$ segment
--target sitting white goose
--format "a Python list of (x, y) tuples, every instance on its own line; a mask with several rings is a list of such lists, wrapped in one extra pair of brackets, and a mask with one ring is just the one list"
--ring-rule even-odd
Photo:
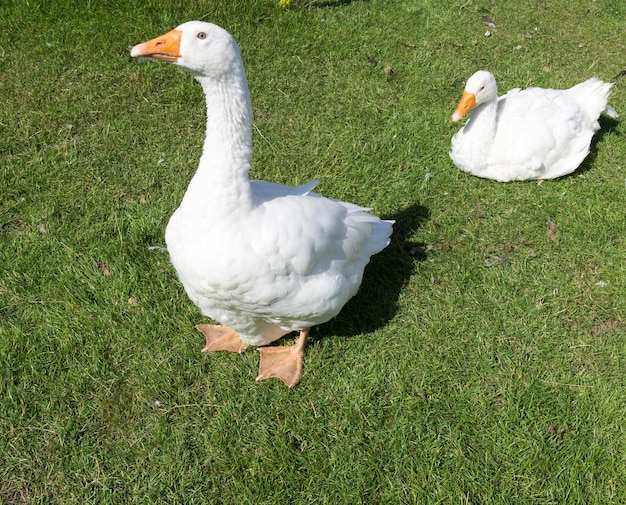
[(469, 121), (452, 139), (451, 158), (459, 168), (476, 176), (503, 182), (534, 179), (553, 179), (573, 172), (582, 162), (589, 152), (592, 136), (599, 128), (598, 118), (602, 112), (617, 118), (615, 111), (606, 105), (612, 84), (593, 78), (566, 90), (535, 88), (510, 90), (506, 95), (498, 98), (495, 76), (486, 71), (478, 71), (469, 78), (462, 97), (452, 117), (453, 121), (459, 121), (467, 112), (472, 111)]
[(207, 338), (203, 352), (224, 351), (244, 352), (248, 345), (264, 346), (293, 331), (300, 331), (296, 345), (262, 347), (258, 380), (276, 376), (292, 388), (302, 376), (304, 346), (310, 328), (333, 318), (357, 291), (369, 258), (389, 245), (393, 221), (383, 221), (356, 205), (322, 197), (310, 191), (318, 184), (315, 180), (296, 188), (248, 179), (251, 156), (252, 106), (239, 48), (230, 33), (213, 24), (191, 20), (162, 36), (132, 47), (131, 56), (152, 58), (169, 62), (189, 70), (202, 86), (206, 97), (207, 115), (206, 139), (198, 168), (188, 187), (180, 206), (171, 217), (166, 230), (166, 241), (171, 260), (188, 295), (204, 314), (223, 326), (205, 324), (196, 326)]

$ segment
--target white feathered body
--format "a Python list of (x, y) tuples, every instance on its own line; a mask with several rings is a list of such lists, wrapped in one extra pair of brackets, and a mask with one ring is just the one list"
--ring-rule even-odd
[(501, 182), (532, 179), (552, 179), (574, 172), (588, 154), (593, 135), (599, 128), (598, 118), (607, 107), (607, 100), (612, 84), (593, 78), (566, 90), (560, 90), (537, 88), (513, 89), (493, 103), (486, 103), (476, 107), (466, 125), (453, 137), (450, 155), (455, 164), (463, 170), (476, 176), (493, 179)]
[(308, 191), (312, 185), (293, 188), (254, 181), (251, 185), (257, 202), (253, 207), (233, 219), (220, 213), (200, 215), (193, 211), (187, 212), (184, 205), (173, 214), (166, 231), (166, 241), (171, 260), (189, 297), (205, 315), (236, 330), (245, 342), (252, 345), (264, 345), (290, 332), (323, 323), (337, 315), (346, 302), (357, 292), (362, 280), (363, 271), (371, 256), (388, 245), (391, 226), (357, 206), (321, 197)]

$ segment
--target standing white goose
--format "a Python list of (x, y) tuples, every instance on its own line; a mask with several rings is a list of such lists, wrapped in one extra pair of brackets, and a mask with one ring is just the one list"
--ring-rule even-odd
[(593, 134), (599, 129), (598, 117), (605, 111), (613, 118), (618, 115), (606, 104), (612, 84), (593, 78), (566, 90), (535, 88), (510, 90), (506, 95), (498, 98), (495, 76), (486, 71), (478, 71), (468, 80), (462, 97), (452, 117), (453, 121), (459, 121), (467, 112), (472, 111), (469, 121), (453, 138), (450, 156), (455, 164), (461, 169), (476, 176), (503, 182), (533, 179), (553, 179), (573, 172), (587, 156)]
[(169, 62), (189, 70), (202, 86), (206, 97), (207, 115), (206, 139), (198, 168), (188, 187), (180, 206), (171, 217), (166, 230), (166, 241), (171, 260), (188, 295), (204, 314), (224, 326), (205, 324), (196, 326), (207, 338), (203, 352), (222, 351), (244, 352), (248, 345), (264, 346), (293, 331), (301, 332), (297, 343), (290, 347), (262, 347), (258, 380), (276, 376), (292, 388), (301, 378), (304, 346), (310, 328), (333, 318), (357, 291), (369, 258), (389, 245), (393, 221), (382, 221), (356, 205), (322, 197), (312, 192), (316, 181), (295, 188), (267, 182), (250, 181), (248, 175), (251, 156), (252, 107), (239, 47), (230, 33), (213, 24), (192, 20), (157, 38), (132, 47), (131, 56), (153, 58)]

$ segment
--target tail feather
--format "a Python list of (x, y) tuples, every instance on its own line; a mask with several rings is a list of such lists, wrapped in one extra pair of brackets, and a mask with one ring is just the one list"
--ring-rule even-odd
[(607, 105), (604, 111), (604, 114), (609, 117), (613, 119), (615, 119), (619, 117), (619, 115), (615, 109), (608, 105)]
[(596, 121), (601, 113), (605, 113), (611, 117), (616, 117), (611, 114), (617, 114), (613, 108), (607, 106), (608, 97), (613, 83), (608, 83), (596, 78), (592, 78), (567, 90), (568, 92), (586, 114), (591, 121)]
[(391, 220), (379, 220), (378, 219), (370, 221), (371, 233), (368, 242), (367, 253), (371, 256), (377, 254), (388, 246), (391, 240), (392, 227), (395, 221)]

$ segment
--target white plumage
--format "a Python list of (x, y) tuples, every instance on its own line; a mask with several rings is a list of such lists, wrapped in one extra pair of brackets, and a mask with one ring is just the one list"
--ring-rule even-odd
[(614, 118), (618, 115), (606, 104), (612, 84), (593, 78), (566, 90), (545, 89), (541, 88), (513, 89), (498, 99), (495, 77), (487, 71), (477, 71), (467, 82), (463, 96), (453, 115), (453, 120), (458, 121), (471, 110), (470, 120), (453, 138), (450, 156), (459, 168), (474, 175), (502, 182), (533, 179), (553, 179), (573, 172), (582, 162), (589, 152), (592, 137), (599, 128), (598, 118), (603, 111)]
[[(166, 230), (166, 241), (171, 260), (188, 295), (204, 314), (226, 326), (199, 325), (207, 340), (206, 350), (244, 350), (247, 345), (263, 346), (294, 330), (301, 331), (301, 338), (294, 348), (264, 348), (286, 350), (280, 364), (271, 363), (270, 353), (262, 354), (259, 379), (274, 376), (293, 386), (302, 374), (302, 349), (309, 328), (330, 320), (358, 290), (369, 258), (389, 245), (393, 222), (381, 220), (356, 205), (322, 197), (312, 192), (318, 182), (314, 181), (295, 188), (267, 182), (249, 181), (248, 174), (251, 155), (252, 108), (239, 48), (228, 32), (213, 24), (193, 21), (181, 25), (167, 34), (134, 47), (130, 55), (169, 61), (190, 71), (203, 87), (207, 108), (206, 138), (199, 166), (179, 207), (172, 216)], [(220, 339), (230, 341), (221, 345)]]

